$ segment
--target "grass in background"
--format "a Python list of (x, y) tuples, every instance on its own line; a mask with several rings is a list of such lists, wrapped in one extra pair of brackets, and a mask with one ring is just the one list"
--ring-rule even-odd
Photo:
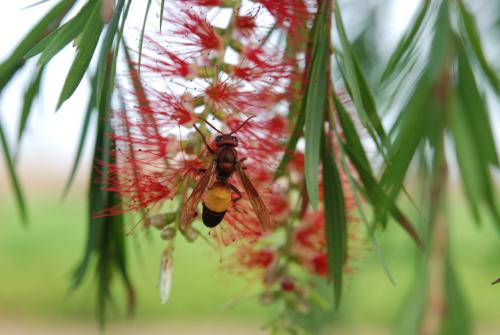
[[(68, 288), (72, 271), (80, 258), (86, 237), (85, 204), (81, 199), (71, 197), (61, 204), (57, 193), (49, 191), (45, 194), (32, 195), (30, 203), (30, 225), (27, 229), (21, 226), (9, 194), (0, 196), (0, 318), (11, 317), (39, 320), (94, 320), (95, 307), (92, 275), (88, 277), (85, 286), (69, 295)], [(259, 288), (248, 281), (223, 271), (217, 253), (202, 241), (192, 244), (178, 240), (174, 263), (174, 279), (170, 301), (165, 305), (160, 305), (156, 284), (159, 266), (159, 259), (163, 244), (155, 235), (150, 239), (145, 238), (139, 230), (129, 241), (129, 253), (132, 277), (138, 296), (136, 320), (178, 320), (240, 321), (260, 325), (271, 317), (273, 311), (267, 307), (261, 307), (255, 297)], [(413, 277), (413, 258), (415, 251), (413, 244), (397, 225), (389, 225), (388, 231), (378, 234), (382, 249), (397, 283), (397, 288), (391, 285), (372, 252), (362, 247), (355, 262), (353, 274), (347, 276), (345, 303), (334, 319), (344, 327), (391, 327)], [(497, 233), (488, 220), (475, 227), (463, 201), (457, 199), (456, 206), (450, 209), (452, 236), (455, 264), (475, 318), (475, 324), (480, 327), (500, 327), (500, 288), (489, 284), (500, 275), (500, 246)], [(117, 298), (112, 319), (122, 318), (124, 304)], [(123, 288), (118, 283), (115, 294)], [(242, 302), (235, 304), (230, 303), (240, 298)]]

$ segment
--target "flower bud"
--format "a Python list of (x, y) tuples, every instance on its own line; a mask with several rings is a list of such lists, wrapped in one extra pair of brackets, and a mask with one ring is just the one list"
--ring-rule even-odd
[(186, 239), (190, 242), (194, 242), (198, 237), (199, 236), (199, 232), (191, 227), (186, 230), (185, 235)]
[(305, 314), (309, 313), (310, 309), (310, 308), (309, 304), (305, 301), (304, 300), (300, 300), (296, 303), (295, 307), (298, 312)]
[(162, 255), (159, 278), (158, 287), (160, 290), (160, 301), (163, 305), (168, 301), (170, 293), (172, 283), (173, 263), (173, 258), (170, 250), (165, 250)]
[(111, 19), (115, 6), (115, 0), (102, 0), (101, 7), (101, 17), (104, 23), (108, 23)]
[(174, 213), (170, 213), (155, 215), (147, 218), (146, 221), (146, 227), (153, 226), (158, 229), (161, 229), (175, 221), (177, 215), (174, 211)]
[(281, 285), (281, 289), (286, 292), (294, 291), (295, 289), (295, 283), (292, 278), (286, 277), (282, 279), (280, 285)]
[(261, 294), (259, 298), (260, 302), (265, 305), (269, 305), (273, 303), (276, 299), (276, 295), (272, 292), (265, 292)]
[(273, 284), (278, 278), (278, 269), (277, 269), (274, 267), (268, 267), (264, 273), (263, 280), (264, 285), (269, 286)]
[(176, 236), (176, 229), (173, 227), (166, 227), (161, 230), (160, 235), (163, 240), (169, 240)]

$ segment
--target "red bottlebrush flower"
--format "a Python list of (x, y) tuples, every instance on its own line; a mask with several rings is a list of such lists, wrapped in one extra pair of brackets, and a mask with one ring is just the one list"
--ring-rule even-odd
[(328, 262), (326, 253), (320, 253), (313, 258), (311, 262), (313, 272), (319, 275), (319, 276), (326, 277), (328, 276)]
[(264, 269), (268, 268), (273, 265), (276, 259), (276, 255), (275, 252), (269, 249), (263, 249), (256, 251), (254, 251), (248, 248), (243, 248), (238, 250), (239, 254), (239, 259), (242, 264), (248, 268), (257, 268)]
[(286, 292), (294, 291), (296, 287), (295, 288), (295, 283), (291, 278), (285, 277), (287, 278), (283, 278), (280, 284), (282, 290)]
[(222, 0), (178, 0), (179, 3), (185, 5), (193, 6), (210, 7), (219, 7), (224, 5), (222, 4), (224, 4)]
[(206, 17), (196, 14), (191, 10), (181, 10), (180, 14), (172, 13), (168, 16), (168, 21), (174, 24), (171, 37), (176, 38), (176, 41), (172, 40), (171, 43), (175, 43), (176, 45), (184, 50), (178, 52), (179, 54), (186, 53), (190, 53), (217, 52), (221, 52), (223, 48), (222, 39), (215, 31), (213, 26), (207, 21)]
[(144, 68), (143, 75), (148, 74), (151, 76), (160, 76), (164, 78), (178, 77), (190, 80), (196, 76), (197, 72), (196, 66), (181, 58), (158, 42), (146, 36), (149, 52), (147, 53), (143, 53), (143, 61), (141, 66)]
[(301, 0), (282, 0), (278, 1), (272, 0), (256, 0), (265, 8), (266, 8), (276, 21), (276, 25), (289, 31), (297, 34), (299, 27), (304, 27), (311, 13), (309, 12), (314, 10), (313, 6), (315, 5), (311, 1)]
[(243, 37), (248, 38), (249, 38), (253, 35), (254, 31), (257, 27), (256, 19), (255, 15), (249, 14), (245, 15), (237, 15), (235, 18), (234, 28), (236, 29), (237, 33)]
[(194, 98), (187, 93), (180, 97), (168, 92), (163, 92), (153, 91), (151, 94), (150, 107), (155, 110), (155, 120), (159, 127), (168, 129), (174, 126), (190, 126), (194, 120)]

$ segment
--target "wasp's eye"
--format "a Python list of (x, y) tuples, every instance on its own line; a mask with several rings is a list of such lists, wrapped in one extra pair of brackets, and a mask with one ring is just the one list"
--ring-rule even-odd
[(218, 135), (217, 135), (215, 139), (216, 142), (219, 142), (221, 140), (222, 136)]
[(231, 139), (236, 142), (238, 142), (238, 138), (234, 136), (231, 136)]

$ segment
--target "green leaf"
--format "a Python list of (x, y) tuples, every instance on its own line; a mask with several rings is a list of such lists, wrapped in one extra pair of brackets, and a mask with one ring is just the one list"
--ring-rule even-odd
[(23, 104), (22, 109), (20, 115), (19, 125), (17, 138), (18, 142), (20, 142), (24, 133), (29, 116), (32, 109), (33, 103), (38, 95), (40, 89), (40, 85), (43, 74), (45, 67), (42, 66), (36, 69), (36, 72), (24, 94)]
[(462, 179), (470, 206), (477, 221), (479, 220), (479, 210), (478, 206), (480, 201), (483, 201), (489, 205), (491, 214), (494, 216), (498, 227), (500, 228), (500, 217), (494, 200), (493, 191), (491, 187), (492, 182), (489, 170), (487, 165), (480, 155), (475, 138), (465, 111), (457, 95), (453, 94), (450, 98), (450, 126), (455, 146), (455, 151)]
[(337, 0), (335, 0), (335, 20), (341, 43), (343, 50), (342, 62), (340, 64), (343, 69), (344, 80), (360, 118), (363, 124), (377, 145), (378, 150), (383, 154), (383, 149), (387, 143), (387, 136), (377, 112), (376, 102), (373, 94), (349, 41), (346, 33), (341, 14), (340, 7)]
[(330, 79), (329, 75), (330, 49), (330, 20), (329, 1), (324, 1), (316, 17), (313, 30), (311, 65), (306, 92), (304, 98), (305, 112), (305, 178), (309, 200), (315, 210), (318, 206), (318, 170), (320, 155), (321, 138), (322, 134), (327, 103), (327, 86)]
[[(104, 82), (102, 75), (99, 76), (101, 82), (101, 86), (98, 90), (96, 82), (98, 81), (94, 78), (91, 82), (91, 95), (87, 107), (82, 127), (80, 139), (78, 144), (77, 151), (72, 167), (71, 172), (64, 190), (63, 197), (67, 194), (74, 179), (78, 167), (85, 142), (92, 113), (95, 108), (100, 105), (103, 91), (102, 86)], [(119, 45), (118, 41), (121, 39), (121, 35), (131, 2), (131, 0), (129, 0), (124, 13), (121, 28), (119, 31), (119, 35), (116, 39), (116, 45)], [(112, 41), (111, 35), (109, 27), (101, 51), (102, 53), (105, 49), (108, 53), (111, 49), (111, 45), (106, 44), (111, 40)], [(120, 1), (114, 12), (111, 25), (115, 24), (114, 21), (116, 17), (119, 17), (123, 6), (123, 1)], [(118, 48), (116, 48), (114, 57), (113, 58), (112, 66), (115, 67), (118, 53)], [(98, 67), (97, 74), (105, 73), (102, 67)], [(100, 56), (101, 60), (99, 64), (103, 63), (107, 60)], [(114, 79), (111, 85), (114, 87)], [(99, 100), (97, 97), (98, 93), (100, 96)], [(116, 27), (111, 31), (116, 31)]]
[[(358, 189), (356, 181), (348, 164), (345, 157), (344, 145), (340, 145), (341, 150), (340, 158), (344, 172), (347, 175), (354, 200), (355, 200), (359, 215), (365, 226), (369, 240), (381, 265), (389, 280), (395, 287), (396, 285), (395, 281), (387, 264), (380, 248), (374, 234), (373, 230), (365, 213), (361, 199), (358, 195)], [(336, 107), (340, 119), (345, 118), (347, 115), (348, 122), (343, 122), (349, 124), (351, 121), (339, 100), (335, 97), (335, 103), (341, 105)], [(342, 143), (337, 127), (334, 129), (338, 143)], [(347, 143), (352, 142), (356, 142), (356, 140), (350, 142), (348, 138), (353, 136), (348, 134), (350, 130), (346, 133), (345, 129), (343, 133), (347, 140)], [(361, 146), (362, 155), (355, 153), (357, 156), (366, 157), (364, 150)], [(346, 128), (354, 130), (352, 123)], [(355, 145), (346, 144), (347, 146), (354, 147)], [(340, 117), (340, 113), (345, 113), (344, 116)], [(355, 134), (355, 138), (359, 139), (356, 132)], [(370, 168), (370, 166), (367, 160), (366, 163)], [(358, 149), (360, 148), (352, 150), (355, 151), (360, 150)]]
[[(139, 43), (139, 48), (138, 69), (138, 73), (140, 76), (140, 72), (142, 57), (142, 53), (144, 37), (146, 24), (150, 9), (152, 1), (153, 0), (148, 0), (148, 1), (144, 16), (143, 23), (140, 36)], [(162, 12), (163, 14), (163, 9)]]
[(89, 65), (100, 37), (100, 35), (104, 25), (100, 13), (100, 6), (96, 6), (92, 12), (82, 32), (80, 41), (77, 53), (64, 83), (56, 109), (60, 108), (63, 102), (67, 100), (74, 92), (80, 83)]
[(459, 285), (458, 278), (451, 261), (450, 252), (448, 251), (445, 267), (445, 283), (444, 283), (446, 298), (446, 311), (445, 316), (440, 334), (445, 335), (469, 335), (474, 333), (473, 330), (470, 312), (468, 306), (469, 306)]
[[(101, 104), (103, 89), (105, 78), (105, 74), (104, 67), (106, 63), (106, 56), (112, 48), (113, 41), (118, 27), (119, 19), (121, 15), (124, 4), (124, 0), (119, 0), (116, 6), (111, 20), (107, 27), (106, 33), (102, 44), (98, 60), (97, 68), (96, 95), (96, 103), (98, 106)], [(116, 59), (114, 56), (112, 65), (114, 68)], [(114, 77), (113, 79), (113, 87), (114, 85)]]
[(8, 143), (3, 128), (2, 124), (0, 119), (0, 143), (2, 148), (3, 154), (7, 167), (8, 174), (16, 199), (16, 201), (21, 218), (21, 222), (26, 225), (28, 222), (28, 216), (25, 202), (22, 190), (15, 169), (11, 156)]
[(403, 302), (399, 312), (396, 318), (395, 334), (400, 335), (420, 335), (421, 324), (424, 313), (424, 309), (426, 305), (429, 287), (428, 278), (428, 271), (427, 264), (419, 254), (416, 260), (416, 268), (413, 277), (413, 282), (409, 291)]
[(297, 119), (292, 133), (287, 145), (287, 147), (278, 167), (276, 170), (273, 178), (275, 180), (282, 175), (285, 171), (285, 169), (292, 158), (296, 148), (298, 142), (302, 135), (305, 121), (305, 108), (305, 104), (301, 104), (304, 108), (300, 108), (300, 112)]
[[(107, 62), (105, 69), (107, 79), (104, 88), (104, 95), (106, 98), (101, 101), (101, 105), (97, 106), (98, 111), (97, 124), (97, 131), (94, 149), (91, 172), (88, 196), (88, 201), (89, 207), (88, 211), (89, 223), (89, 231), (87, 239), (87, 245), (84, 257), (76, 272), (75, 271), (73, 287), (77, 287), (81, 283), (89, 265), (90, 259), (93, 252), (97, 247), (101, 229), (105, 220), (103, 217), (96, 217), (95, 215), (107, 208), (110, 202), (109, 197), (109, 192), (105, 191), (108, 174), (108, 168), (105, 166), (95, 166), (101, 162), (111, 162), (109, 134), (111, 130), (109, 105), (110, 107), (112, 92), (111, 86), (114, 75), (112, 65), (112, 54), (105, 58)], [(96, 182), (101, 179), (105, 182), (99, 184)]]
[(457, 86), (460, 93), (458, 96), (465, 110), (465, 116), (467, 119), (479, 152), (484, 160), (485, 164), (489, 163), (499, 167), (499, 164), (495, 142), (491, 126), (485, 101), (479, 90), (469, 59), (462, 45), (459, 45), (458, 78)]
[[(113, 86), (115, 74), (115, 68), (113, 64), (114, 55), (110, 52), (106, 57), (104, 93), (98, 109), (99, 114), (98, 119), (97, 134), (94, 152), (94, 157), (89, 188), (89, 229), (84, 257), (74, 274), (73, 287), (79, 286), (89, 268), (92, 255), (96, 253), (97, 259), (96, 273), (98, 281), (97, 301), (98, 317), (100, 326), (104, 327), (106, 319), (106, 311), (107, 303), (111, 298), (111, 288), (114, 271), (118, 270), (127, 289), (129, 314), (134, 309), (135, 295), (128, 275), (124, 242), (123, 221), (123, 216), (95, 216), (105, 209), (121, 205), (118, 194), (106, 191), (108, 172), (108, 168), (104, 166), (93, 166), (98, 162), (113, 162), (111, 152), (117, 147), (108, 134), (112, 131), (110, 121), (110, 105), (113, 92)], [(97, 180), (103, 181), (98, 185)]]
[(340, 101), (336, 95), (333, 97), (339, 121), (342, 128), (343, 134), (345, 136), (346, 144), (352, 151), (353, 155), (356, 155), (357, 159), (365, 166), (367, 171), (371, 172), (371, 167), (360, 139), (353, 122), (352, 122), (351, 118)]
[(62, 0), (43, 17), (31, 30), (24, 38), (10, 55), (0, 66), (0, 93), (13, 76), (24, 64), (25, 60), (24, 58), (27, 52), (43, 38), (58, 26), (60, 22), (66, 14), (72, 7), (76, 0)]
[(164, 10), (165, 0), (161, 0), (160, 11), (160, 23), (159, 28), (160, 26), (160, 32), (162, 32), (162, 27), (164, 14)]
[(43, 53), (38, 61), (39, 66), (45, 64), (52, 59), (53, 56), (69, 43), (75, 39), (82, 31), (94, 7), (99, 6), (99, 1), (95, 0), (91, 0), (84, 5), (78, 13), (70, 20), (55, 30), (36, 45), (25, 55), (25, 58), (29, 58), (41, 53)]
[(396, 48), (392, 54), (384, 70), (380, 80), (381, 82), (385, 81), (392, 76), (397, 68), (397, 64), (402, 64), (402, 60), (408, 55), (410, 50), (415, 43), (416, 36), (421, 30), (422, 24), (429, 11), (429, 9), (431, 2), (430, 0), (424, 0), (421, 6), (417, 12), (414, 21), (410, 25), (408, 32), (404, 36), (399, 42)]
[(469, 42), (481, 67), (481, 68), (489, 81), (491, 86), (498, 93), (500, 93), (500, 81), (494, 69), (490, 65), (486, 59), (485, 54), (483, 50), (480, 36), (474, 18), (464, 5), (463, 1), (458, 1), (458, 5), (460, 12), (462, 20), (463, 26), (465, 29), (468, 39), (467, 41)]
[(63, 198), (67, 195), (74, 180), (75, 175), (80, 162), (81, 157), (86, 140), (91, 119), (93, 112), (96, 107), (95, 105), (96, 97), (96, 88), (94, 77), (91, 81), (91, 95), (88, 102), (83, 122), (80, 136), (75, 157), (72, 166), (71, 170), (70, 175), (66, 183), (63, 194)]
[(343, 189), (339, 174), (332, 150), (327, 138), (323, 138), (323, 151), (322, 155), (323, 167), (324, 200), (325, 222), (324, 226), (326, 238), (328, 265), (329, 272), (333, 279), (334, 298), (336, 309), (338, 309), (340, 304), (342, 288), (343, 270), (344, 265), (347, 258), (347, 223)]
[(452, 30), (450, 24), (449, 9), (449, 5), (448, 1), (442, 1), (438, 11), (437, 19), (435, 23), (434, 32), (429, 58), (432, 61), (428, 63), (428, 67), (427, 70), (431, 79), (436, 81), (441, 78), (443, 69), (449, 67), (449, 63), (454, 46), (452, 43), (453, 39), (453, 35), (451, 35)]
[(411, 162), (421, 141), (427, 134), (429, 127), (428, 123), (429, 117), (428, 103), (430, 98), (431, 82), (428, 76), (424, 76), (420, 81), (413, 95), (401, 112), (401, 121), (396, 125), (397, 129), (397, 136), (389, 153), (389, 160), (381, 178), (381, 183), (388, 195), (388, 203), (381, 209), (384, 209), (395, 201), (396, 196), (403, 186), (403, 182)]
[(382, 122), (378, 115), (377, 108), (374, 95), (362, 70), (357, 57), (353, 54), (353, 60), (354, 68), (356, 72), (357, 80), (358, 85), (362, 103), (367, 114), (369, 122), (370, 128), (374, 129), (384, 144), (387, 139), (387, 136), (383, 127)]
[[(342, 142), (340, 142), (345, 153), (348, 155), (349, 159), (356, 169), (357, 172), (363, 186), (364, 187), (356, 187), (370, 203), (376, 212), (382, 211), (384, 212), (388, 211), (390, 215), (394, 218), (399, 225), (406, 231), (419, 247), (423, 246), (422, 240), (416, 230), (400, 209), (396, 205), (394, 202), (389, 201), (388, 197), (369, 169), (359, 159), (357, 155), (352, 151), (351, 147)], [(379, 215), (375, 218), (380, 221), (386, 215)]]

